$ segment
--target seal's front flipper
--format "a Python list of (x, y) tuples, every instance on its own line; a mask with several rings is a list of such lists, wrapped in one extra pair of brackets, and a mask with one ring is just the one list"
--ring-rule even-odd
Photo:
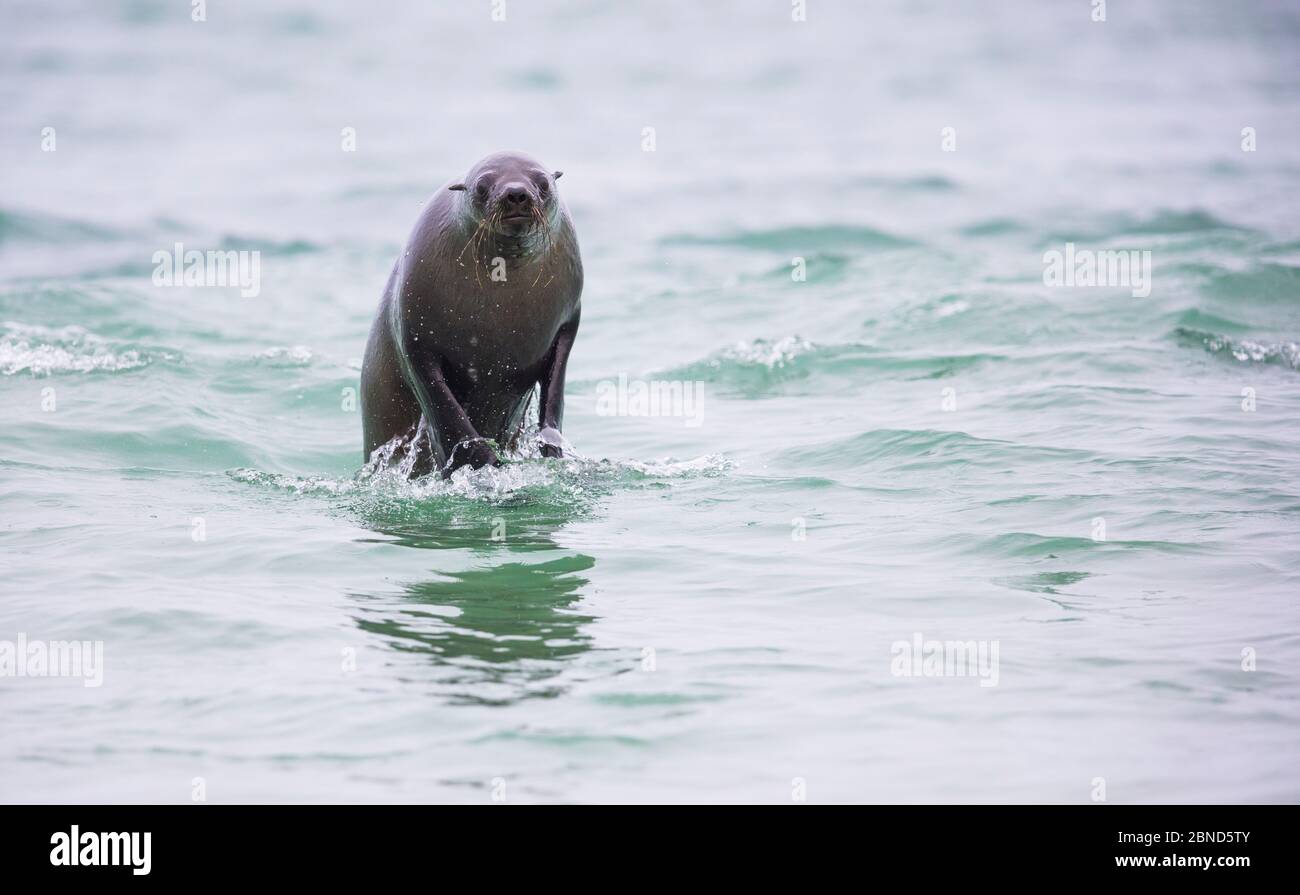
[(449, 478), (455, 470), (463, 466), (468, 465), (475, 470), (486, 466), (501, 467), (501, 462), (486, 439), (480, 437), (476, 437), (459, 443), (453, 446), (448, 461), (442, 469), (443, 478)]
[(536, 438), (542, 457), (559, 458), (563, 456), (565, 441), (559, 430), (551, 427), (544, 427), (537, 433)]
[(411, 384), (422, 410), (422, 427), (427, 433), (434, 457), (444, 476), (449, 477), (454, 470), (466, 464), (479, 468), (486, 465), (499, 466), (500, 462), (487, 440), (479, 436), (463, 407), (448, 386), (439, 363), (430, 361), (412, 372), (423, 372), (422, 380)]
[(563, 439), (559, 431), (562, 427), (565, 378), (567, 363), (580, 321), (580, 310), (559, 329), (540, 382), (539, 423), (540, 430), (538, 434), (542, 456), (558, 458), (563, 456)]

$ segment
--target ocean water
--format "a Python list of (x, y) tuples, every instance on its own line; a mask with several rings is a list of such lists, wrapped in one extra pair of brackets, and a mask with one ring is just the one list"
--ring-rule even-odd
[[(1300, 800), (1300, 217), (1300, 9), (1289, 3), (1113, 2), (1099, 23), (1089, 3), (809, 2), (801, 23), (787, 2), (507, 2), (500, 22), (491, 3), (212, 2), (196, 23), (187, 2), (6, 2), (0, 25), (0, 641), (98, 643), (100, 678), (1, 676), (0, 801), (893, 802), (1258, 802)], [(360, 419), (351, 402), (368, 327), (390, 266), (427, 195), (490, 150), (522, 148), (559, 170), (587, 265), (583, 321), (570, 369), (565, 434), (577, 453), (562, 462), (517, 455), (504, 468), (416, 482), (362, 470)], [(174, 248), (258, 252), (261, 289), (155, 286), (155, 253)], [(1046, 285), (1043, 258), (1071, 250), (1151, 252), (1150, 288)], [(654, 417), (612, 413), (602, 395), (673, 382), (694, 400)], [(974, 643), (989, 664), (934, 675), (907, 657), (915, 642)]]

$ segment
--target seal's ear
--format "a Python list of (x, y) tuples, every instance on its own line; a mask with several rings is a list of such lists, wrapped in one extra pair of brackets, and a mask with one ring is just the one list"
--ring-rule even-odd
[(457, 183), (449, 186), (448, 189), (451, 191), (462, 191), (466, 190), (466, 185), (463, 183)]
[(553, 179), (556, 180), (560, 179), (563, 175), (564, 171), (555, 171), (553, 174)]

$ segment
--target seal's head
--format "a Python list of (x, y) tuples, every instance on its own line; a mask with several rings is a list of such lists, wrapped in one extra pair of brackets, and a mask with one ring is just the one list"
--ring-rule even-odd
[(560, 207), (554, 183), (562, 175), (561, 171), (550, 172), (534, 159), (522, 153), (503, 152), (488, 156), (476, 164), (462, 181), (449, 185), (448, 190), (465, 192), (465, 207), (474, 220), (499, 235), (517, 239), (551, 231)]

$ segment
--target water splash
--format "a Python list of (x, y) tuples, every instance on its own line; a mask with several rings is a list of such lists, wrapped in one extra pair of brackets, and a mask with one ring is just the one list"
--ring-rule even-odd
[(105, 339), (78, 326), (55, 328), (11, 322), (0, 323), (0, 374), (9, 375), (28, 372), (35, 376), (47, 376), (58, 373), (118, 372), (145, 367), (154, 360), (151, 356), (137, 349), (111, 346)]
[(797, 357), (815, 350), (818, 346), (796, 334), (774, 341), (759, 339), (747, 342), (741, 341), (722, 351), (712, 362), (715, 367), (719, 367), (725, 362), (733, 362), (746, 365), (765, 367), (770, 370), (779, 369), (794, 361)]
[(293, 346), (279, 346), (268, 348), (257, 355), (258, 360), (265, 363), (269, 366), (282, 367), (299, 367), (309, 365), (313, 358), (313, 353), (307, 346), (301, 345)]
[(1185, 342), (1199, 343), (1211, 354), (1230, 357), (1239, 362), (1279, 365), (1294, 370), (1300, 370), (1300, 343), (1289, 341), (1270, 343), (1247, 338), (1234, 339), (1223, 335), (1180, 327), (1176, 332), (1179, 338)]
[(470, 501), (491, 506), (525, 502), (570, 503), (585, 500), (616, 488), (724, 475), (735, 467), (734, 461), (718, 453), (687, 459), (668, 457), (648, 461), (584, 457), (565, 442), (563, 459), (544, 459), (531, 432), (512, 450), (499, 452), (504, 462), (499, 467), (461, 468), (445, 479), (437, 472), (416, 477), (419, 449), (412, 450), (409, 439), (398, 437), (376, 449), (368, 463), (351, 478), (288, 475), (241, 467), (227, 472), (234, 481), (298, 495), (331, 498), (359, 498), (369, 504), (404, 502)]

